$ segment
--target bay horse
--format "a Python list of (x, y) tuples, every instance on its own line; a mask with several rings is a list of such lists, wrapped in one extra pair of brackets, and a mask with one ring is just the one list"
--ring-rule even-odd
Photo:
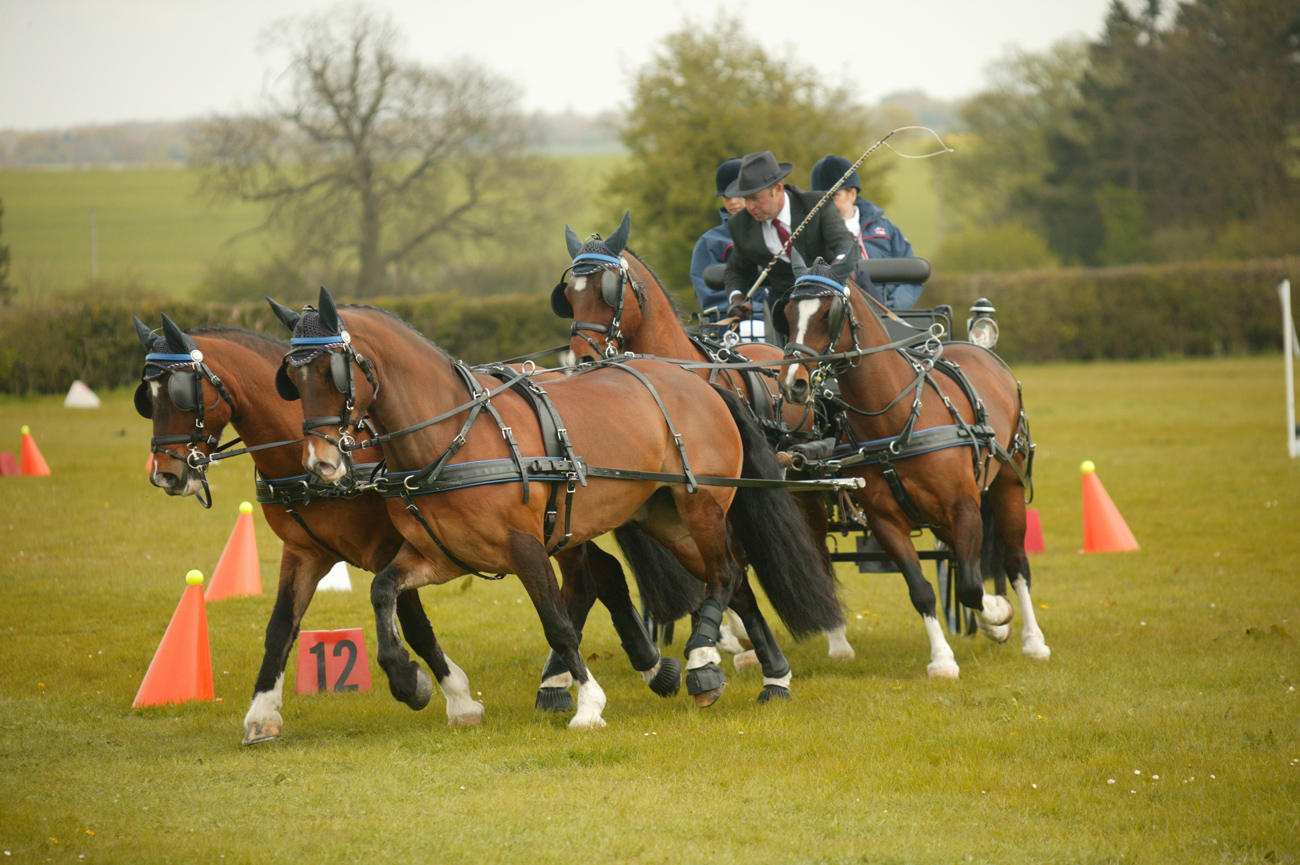
[[(161, 336), (134, 318), (136, 331), (148, 354), (145, 376), (134, 397), (138, 413), (153, 420), (154, 465), (149, 481), (171, 496), (202, 496), (205, 464), (228, 424), (243, 439), (261, 479), (272, 479), (269, 490), (293, 490), (261, 505), (266, 521), (283, 543), (277, 598), (266, 629), (265, 652), (245, 722), (244, 745), (271, 740), (282, 735), (283, 677), (289, 654), (318, 582), (340, 560), (377, 574), (390, 562), (403, 542), (380, 495), (372, 491), (342, 496), (317, 488), (309, 490), (301, 465), (306, 447), (301, 438), (302, 415), (299, 407), (282, 399), (274, 389), (274, 378), (289, 344), (252, 331), (222, 327), (184, 332), (164, 314)], [(415, 590), (397, 596), (397, 616), (407, 640), (433, 672), (445, 697), (449, 725), (476, 724), (482, 719), (483, 707), (471, 698), (466, 675), (442, 651)], [(619, 580), (623, 572), (616, 558), (593, 545), (585, 545), (572, 556), (563, 582), (566, 602), (586, 610), (595, 602), (591, 569), (611, 569)], [(666, 673), (650, 685), (662, 697), (677, 692), (679, 677), (672, 658)], [(647, 637), (629, 650), (640, 658), (657, 651)], [(558, 702), (550, 689), (539, 689), (539, 708), (553, 708)], [(357, 430), (363, 441), (370, 432)]]
[[(566, 224), (566, 245), (574, 263), (552, 293), (551, 306), (559, 317), (572, 319), (570, 350), (579, 364), (626, 352), (705, 363), (716, 360), (717, 355), (706, 350), (704, 343), (691, 337), (682, 323), (680, 311), (653, 270), (637, 254), (623, 246), (630, 231), (630, 214), (625, 214), (623, 221), (607, 241), (595, 236), (585, 243)], [(786, 369), (794, 369), (796, 376), (807, 374), (800, 365), (777, 366), (747, 374), (725, 369), (694, 369), (701, 378), (722, 384), (744, 399), (756, 414), (766, 420), (770, 438), (809, 438), (814, 420), (809, 402), (797, 404), (783, 399), (777, 376)], [(834, 577), (833, 563), (823, 540), (827, 532), (827, 514), (820, 494), (802, 494), (795, 496), (826, 573)], [(764, 343), (739, 343), (723, 352), (740, 361), (781, 361), (785, 353), (778, 347)], [(825, 631), (830, 658), (850, 660), (856, 656), (846, 637), (846, 625), (842, 621)], [(732, 625), (739, 638), (746, 638), (743, 626), (732, 616)], [(746, 665), (745, 655), (736, 657), (738, 669)]]
[[(1022, 653), (1045, 662), (1050, 656), (1030, 598), (1030, 570), (1024, 547), (1026, 486), (1030, 477), (1032, 449), (1018, 381), (995, 353), (969, 343), (931, 341), (931, 355), (909, 355), (901, 350), (878, 350), (893, 342), (870, 301), (854, 283), (841, 284), (819, 259), (811, 269), (796, 261), (796, 287), (781, 304), (792, 337), (785, 349), (785, 357), (817, 360), (817, 356), (862, 350), (859, 356), (819, 363), (813, 381), (830, 372), (837, 379), (841, 393), (838, 402), (847, 415), (846, 443), (835, 453), (870, 452), (871, 460), (844, 473), (866, 477), (867, 485), (853, 493), (874, 535), (901, 568), (914, 606), (923, 619), (931, 644), (930, 677), (957, 678), (960, 671), (935, 614), (935, 593), (923, 574), (910, 535), (913, 528), (926, 525), (956, 553), (956, 598), (974, 612), (981, 631), (998, 643), (1007, 640), (1013, 609), (1005, 596), (984, 593), (984, 578), (1001, 566), (1015, 591), (1023, 620)], [(780, 379), (788, 400), (805, 403), (814, 395), (808, 381), (788, 373)], [(941, 345), (941, 360), (932, 352)]]
[[(752, 466), (753, 439), (763, 437), (739, 404), (687, 372), (656, 361), (639, 361), (552, 381), (536, 403), (509, 383), (465, 368), (393, 314), (363, 305), (339, 308), (322, 287), (318, 309), (305, 308), (294, 330), (293, 349), (276, 378), (284, 397), (301, 396), (309, 440), (303, 467), (323, 480), (337, 482), (349, 475), (355, 445), (347, 431), (349, 417), (368, 415), (378, 431), (389, 475), (384, 485), (389, 513), (406, 542), (371, 584), (381, 663), (395, 698), (408, 702), (421, 690), (423, 671), (410, 660), (393, 623), (393, 603), (401, 592), (479, 572), (516, 574), (532, 600), (547, 640), (578, 686), (577, 710), (569, 727), (602, 727), (605, 695), (581, 658), (578, 632), (559, 594), (549, 556), (565, 561), (576, 546), (632, 521), (671, 552), (707, 588), (699, 619), (686, 646), (688, 691), (702, 708), (718, 700), (726, 683), (715, 646), (723, 610), (730, 602), (760, 636), (771, 634), (730, 552), (726, 518), (728, 507), (759, 509), (778, 531), (798, 516), (793, 506), (773, 508), (771, 491), (692, 483), (691, 477), (738, 478)], [(833, 591), (811, 604), (788, 587), (786, 592), (768, 590), (775, 608), (795, 634), (806, 633), (839, 610)], [(766, 678), (759, 702), (789, 696), (790, 668), (773, 641), (762, 640), (765, 669), (782, 672)], [(498, 482), (450, 482), (435, 493), (423, 483), (447, 475), (486, 477), (495, 467), (520, 466), (520, 473)], [(629, 600), (610, 609), (619, 636), (642, 625)], [(562, 459), (549, 454), (541, 420), (543, 409), (552, 419), (569, 456)], [(602, 596), (627, 598), (626, 586), (610, 587), (608, 574), (593, 573)], [(782, 578), (784, 562), (758, 555), (757, 572)], [(760, 555), (776, 548), (767, 538), (753, 542)], [(799, 546), (782, 541), (779, 548), (800, 556)], [(524, 464), (532, 465), (534, 476), (521, 483)], [(475, 423), (485, 410), (497, 423)], [(345, 370), (350, 382), (344, 390), (337, 374)], [(566, 496), (553, 494), (567, 481)], [(561, 524), (564, 538), (551, 540)]]

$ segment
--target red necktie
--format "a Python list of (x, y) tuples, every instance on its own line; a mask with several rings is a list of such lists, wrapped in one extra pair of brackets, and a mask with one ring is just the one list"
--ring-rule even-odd
[(782, 253), (787, 252), (790, 246), (791, 237), (789, 233), (781, 224), (778, 219), (774, 218), (772, 222), (775, 229), (778, 235), (778, 238), (782, 245)]

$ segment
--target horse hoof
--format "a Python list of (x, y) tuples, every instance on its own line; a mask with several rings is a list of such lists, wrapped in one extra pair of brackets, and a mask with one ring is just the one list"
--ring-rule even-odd
[(275, 739), (281, 736), (282, 730), (281, 724), (273, 722), (261, 723), (263, 724), (253, 723), (247, 727), (242, 742), (245, 746)]
[(756, 700), (757, 704), (765, 704), (774, 699), (779, 700), (789, 701), (793, 698), (788, 688), (772, 684), (767, 684), (762, 690)]
[(702, 709), (710, 707), (720, 699), (725, 688), (725, 684), (717, 688), (706, 692), (692, 695), (697, 707)]
[(1005, 643), (1008, 639), (1010, 635), (1010, 627), (1008, 624), (992, 625), (988, 625), (981, 623), (979, 628), (980, 632), (993, 642), (1000, 644)]
[(681, 682), (681, 662), (675, 658), (661, 658), (658, 673), (648, 684), (652, 692), (664, 698), (672, 696), (678, 692)]
[(607, 722), (598, 714), (591, 714), (586, 717), (582, 717), (575, 715), (568, 725), (570, 729), (596, 729), (605, 727)]
[(733, 661), (734, 669), (738, 673), (752, 667), (759, 666), (759, 662), (754, 651), (751, 649), (734, 656)]
[(483, 721), (484, 711), (483, 705), (473, 701), (473, 707), (460, 713), (453, 715), (449, 713), (448, 726), (477, 726)]
[(842, 647), (835, 647), (828, 650), (828, 657), (833, 660), (850, 661), (856, 659), (856, 654), (851, 646), (846, 644)]
[(936, 661), (929, 664), (927, 670), (929, 677), (933, 679), (948, 679), (955, 680), (959, 678), (959, 667), (954, 660), (949, 659), (942, 661)]
[(1025, 643), (1022, 647), (1022, 654), (1030, 659), (1040, 661), (1046, 661), (1050, 659), (1051, 651), (1049, 647), (1039, 638), (1038, 640)]
[(431, 702), (434, 686), (432, 678), (423, 668), (418, 668), (415, 693), (405, 702), (411, 709), (417, 711), (424, 709)]
[(688, 694), (695, 698), (697, 706), (702, 708), (712, 705), (721, 695), (726, 683), (726, 678), (719, 666), (715, 663), (711, 662), (698, 668), (688, 670), (686, 678)]
[(569, 691), (563, 688), (541, 687), (538, 691), (535, 704), (536, 710), (559, 713), (568, 713), (573, 711), (574, 707), (573, 699)]

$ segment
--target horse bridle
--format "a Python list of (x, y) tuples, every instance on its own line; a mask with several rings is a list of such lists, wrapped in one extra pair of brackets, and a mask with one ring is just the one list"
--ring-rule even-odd
[[(859, 332), (860, 326), (847, 293), (852, 289), (830, 278), (812, 274), (805, 274), (796, 281), (795, 289), (781, 303), (782, 310), (774, 309), (774, 315), (782, 314), (785, 304), (802, 299), (819, 299), (827, 296), (826, 287), (831, 289), (831, 306), (828, 312), (828, 328), (831, 338), (825, 351), (819, 352), (804, 344), (790, 341), (783, 347), (786, 357), (805, 358), (810, 361), (835, 352), (835, 347), (840, 341), (846, 323), (850, 328), (854, 353), (860, 352)], [(854, 367), (861, 357), (854, 355), (837, 361), (819, 360), (810, 375), (815, 385), (830, 376), (838, 375)], [(806, 293), (799, 295), (799, 285), (816, 286)]]
[[(169, 397), (176, 408), (182, 411), (195, 413), (194, 429), (189, 433), (155, 436), (150, 439), (150, 453), (164, 453), (198, 473), (203, 492), (195, 497), (204, 508), (211, 508), (211, 497), (205, 470), (213, 458), (198, 449), (198, 445), (206, 444), (215, 454), (240, 442), (238, 438), (221, 447), (217, 437), (205, 432), (205, 413), (223, 399), (234, 411), (233, 399), (216, 374), (203, 361), (203, 352), (196, 348), (186, 354), (154, 352), (146, 353), (144, 373), (134, 399), (137, 412), (146, 418), (152, 418), (152, 407), (145, 390), (150, 381), (170, 372), (167, 388)], [(210, 408), (204, 406), (202, 380), (209, 381), (219, 397)], [(189, 452), (183, 455), (171, 450), (170, 445), (186, 444)], [(158, 371), (153, 377), (149, 376), (150, 368)]]
[[(364, 427), (369, 428), (369, 421), (364, 417), (352, 418), (356, 398), (354, 366), (359, 367), (372, 388), (372, 398), (380, 392), (373, 362), (359, 353), (352, 344), (350, 334), (344, 329), (339, 335), (322, 337), (295, 337), (290, 340), (291, 349), (277, 374), (277, 387), (282, 397), (292, 400), (301, 398), (298, 390), (287, 377), (286, 370), (290, 360), (296, 356), (311, 355), (304, 363), (309, 362), (322, 352), (331, 355), (330, 364), (331, 378), (335, 387), (345, 398), (342, 414), (304, 419), (302, 426), (304, 436), (320, 437), (338, 449), (346, 465), (349, 478), (353, 476), (353, 460), (351, 452), (356, 442), (352, 433)], [(340, 432), (337, 438), (319, 430), (323, 427), (337, 427)], [(338, 346), (342, 346), (341, 352), (333, 349)]]
[[(561, 317), (574, 318), (574, 310), (565, 295), (568, 274), (586, 276), (601, 270), (601, 298), (615, 312), (609, 325), (575, 320), (570, 329), (571, 336), (581, 336), (601, 357), (610, 358), (623, 352), (624, 335), (621, 330), (621, 321), (625, 308), (627, 284), (631, 284), (640, 309), (644, 310), (644, 286), (631, 278), (625, 258), (592, 252), (576, 255), (552, 293), (552, 309)], [(601, 347), (586, 332), (605, 334), (605, 347)], [(581, 275), (575, 272), (586, 264), (593, 269)]]

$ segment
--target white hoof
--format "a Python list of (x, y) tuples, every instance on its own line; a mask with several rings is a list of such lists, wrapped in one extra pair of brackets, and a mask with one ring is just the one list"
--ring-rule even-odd
[(716, 647), (720, 650), (729, 654), (736, 655), (746, 651), (732, 631), (729, 625), (725, 624), (720, 627), (719, 637), (716, 643)]
[(469, 700), (464, 704), (460, 705), (454, 711), (449, 705), (448, 710), (448, 726), (476, 726), (482, 722), (485, 710), (482, 704), (473, 700)]
[(602, 728), (607, 725), (601, 715), (606, 703), (606, 696), (593, 676), (589, 674), (587, 682), (578, 684), (577, 705), (577, 711), (568, 725), (570, 729), (587, 729)]
[(955, 680), (959, 678), (959, 667), (953, 658), (949, 658), (932, 661), (927, 667), (927, 672), (930, 678), (935, 679), (948, 679)]
[(1008, 623), (1013, 619), (1014, 611), (1008, 599), (1000, 595), (984, 594), (982, 616), (991, 625), (1003, 625)]
[(1045, 643), (1041, 634), (1025, 636), (1022, 640), (1022, 653), (1024, 656), (1034, 660), (1045, 661), (1049, 660), (1051, 655), (1051, 650)]
[(994, 642), (1000, 644), (1004, 643), (1008, 640), (1011, 630), (1009, 624), (989, 625), (980, 620), (979, 625), (979, 629), (981, 633)]
[(856, 656), (855, 651), (846, 639), (846, 624), (839, 627), (825, 632), (828, 642), (828, 657), (837, 660), (853, 660)]
[(733, 656), (733, 664), (736, 672), (740, 672), (746, 669), (760, 665), (754, 650), (747, 650)]

